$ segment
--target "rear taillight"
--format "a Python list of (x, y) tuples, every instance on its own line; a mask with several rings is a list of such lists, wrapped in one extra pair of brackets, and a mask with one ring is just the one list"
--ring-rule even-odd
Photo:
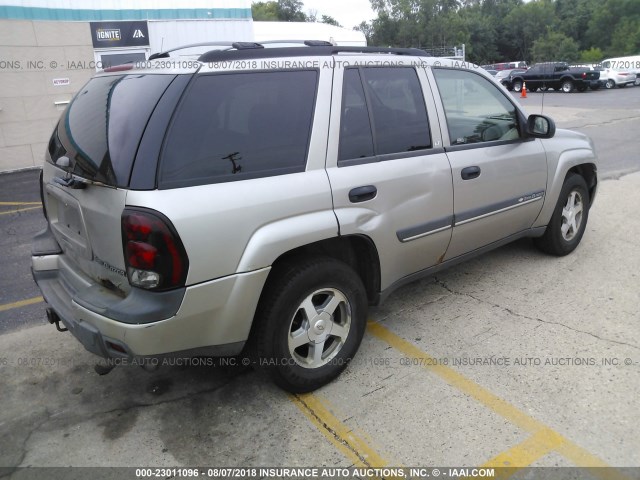
[(583, 79), (587, 77), (587, 73), (585, 71), (584, 73), (583, 71), (582, 76)]
[(134, 209), (126, 208), (122, 215), (122, 238), (125, 263), (130, 284), (137, 287), (153, 290), (165, 290), (185, 286), (188, 269), (188, 258), (182, 242), (170, 221), (160, 213), (144, 209)]

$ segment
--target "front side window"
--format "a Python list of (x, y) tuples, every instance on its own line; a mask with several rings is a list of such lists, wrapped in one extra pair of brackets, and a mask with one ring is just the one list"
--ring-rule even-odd
[(494, 84), (480, 75), (468, 71), (448, 69), (434, 69), (434, 73), (445, 111), (451, 145), (466, 145), (486, 142), (515, 140), (520, 138), (516, 108)]
[(317, 85), (318, 71), (249, 72), (230, 74), (202, 75), (196, 79), (178, 109), (167, 138), (162, 156), (160, 183), (164, 188), (241, 180), (304, 171), (306, 162)]
[(339, 160), (344, 160), (427, 149), (431, 147), (431, 140), (425, 103), (418, 77), (414, 68), (393, 67), (386, 68), (347, 69), (344, 75), (343, 98), (340, 135)]

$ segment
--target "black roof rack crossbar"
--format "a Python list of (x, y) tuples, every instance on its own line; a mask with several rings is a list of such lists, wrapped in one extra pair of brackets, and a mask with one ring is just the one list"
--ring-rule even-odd
[(233, 48), (237, 50), (252, 49), (263, 49), (264, 47), (261, 43), (251, 42), (234, 42), (232, 45)]
[[(341, 53), (369, 53), (388, 54), (408, 56), (429, 56), (426, 52), (422, 50), (414, 48), (393, 48), (371, 47), (321, 45), (323, 46), (310, 46), (307, 48), (293, 47), (273, 48), (263, 49), (257, 48), (238, 50), (212, 50), (201, 55), (197, 60), (204, 63), (216, 62), (227, 60), (239, 60), (269, 58), (286, 57), (315, 56), (329, 56)], [(290, 41), (279, 41), (276, 43), (294, 43)]]

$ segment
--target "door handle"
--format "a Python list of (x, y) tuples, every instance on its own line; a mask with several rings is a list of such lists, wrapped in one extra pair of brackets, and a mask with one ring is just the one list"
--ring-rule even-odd
[(368, 186), (363, 186), (352, 189), (349, 193), (349, 198), (352, 203), (357, 203), (366, 201), (374, 198), (377, 194), (377, 188), (372, 185), (366, 185)]
[(467, 180), (474, 179), (480, 176), (481, 171), (480, 167), (476, 166), (470, 166), (472, 167), (467, 167), (462, 169), (461, 173), (461, 177), (463, 180)]

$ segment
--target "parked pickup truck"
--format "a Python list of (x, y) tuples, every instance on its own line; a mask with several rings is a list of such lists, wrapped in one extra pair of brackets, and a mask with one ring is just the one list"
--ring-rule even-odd
[(562, 89), (563, 92), (570, 93), (576, 89), (581, 92), (590, 87), (598, 88), (600, 72), (583, 67), (570, 67), (566, 62), (552, 62), (548, 63), (538, 63), (522, 74), (513, 77), (512, 84), (513, 90), (517, 92), (521, 91), (524, 82), (529, 91), (533, 92), (539, 89), (543, 89), (552, 88), (556, 90)]

